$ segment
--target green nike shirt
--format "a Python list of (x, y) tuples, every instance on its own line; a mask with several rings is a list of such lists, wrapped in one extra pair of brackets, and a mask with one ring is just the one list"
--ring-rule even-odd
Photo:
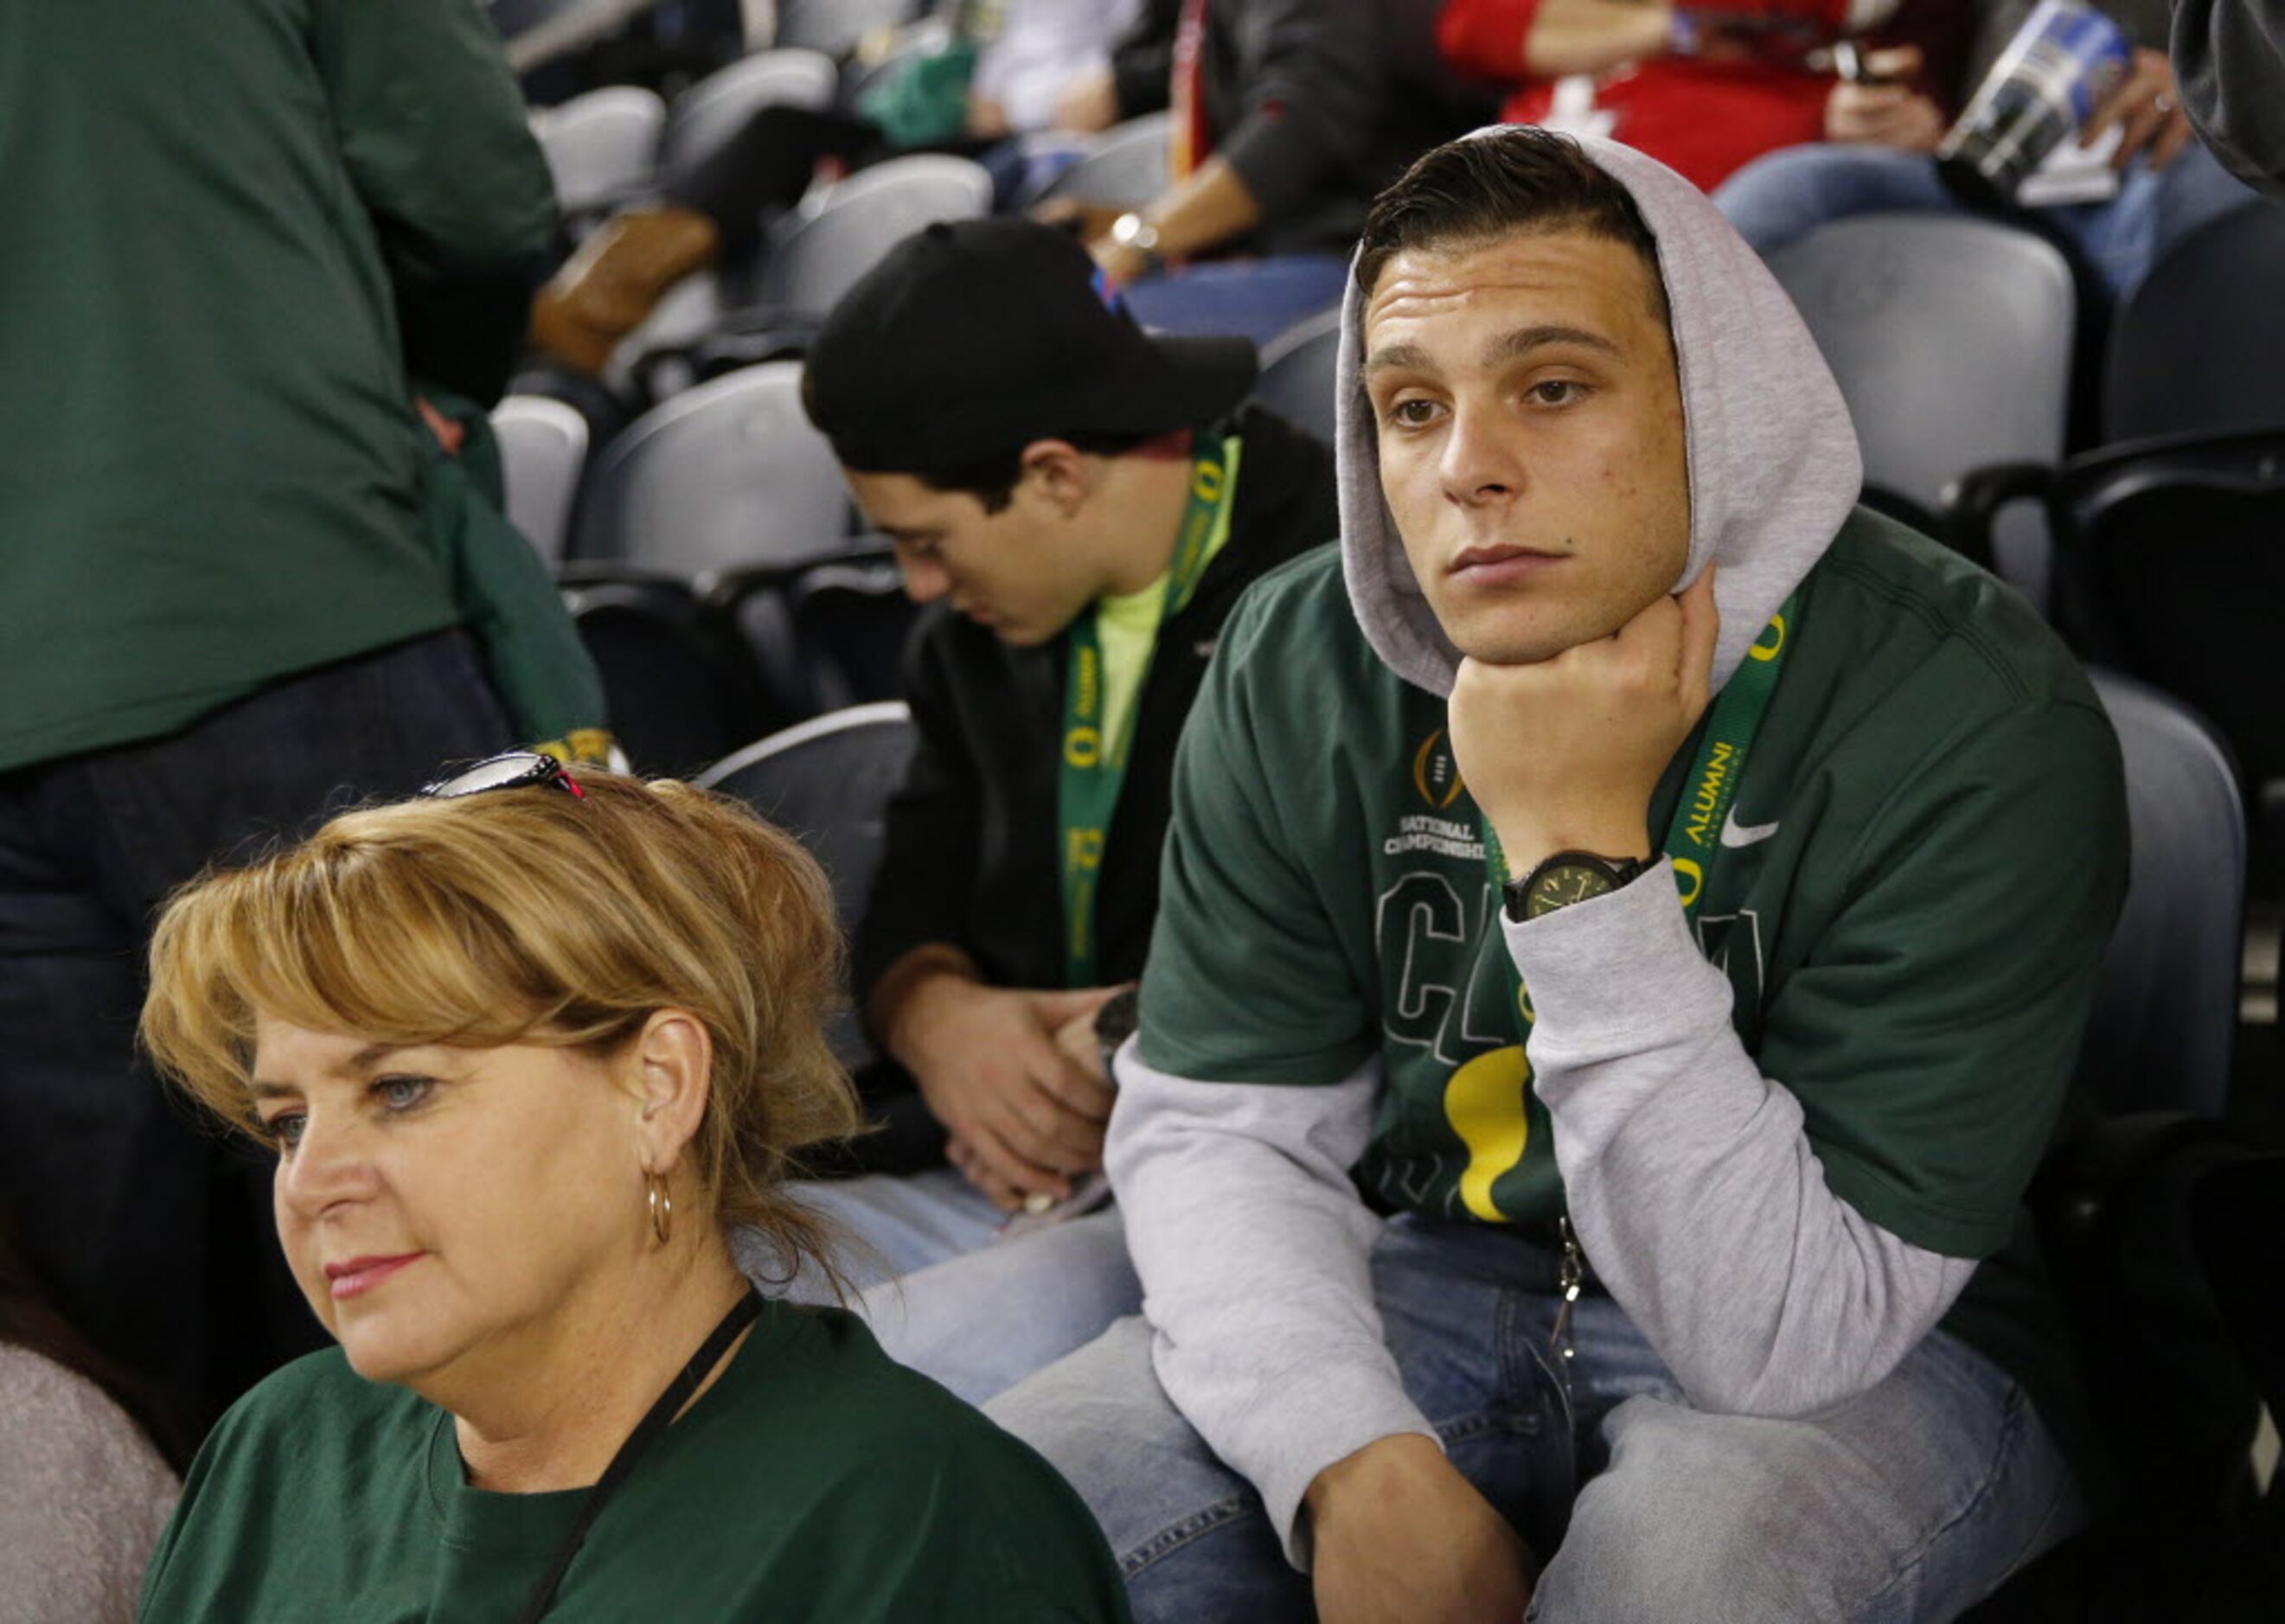
[[(2022, 1198), (2061, 1119), (2097, 968), (2124, 890), (2125, 819), (2116, 740), (2083, 672), (2021, 600), (1936, 544), (1860, 509), (1806, 577), (1786, 665), (1727, 822), (1697, 830), (1708, 868), (1699, 945), (1731, 981), (1735, 1030), (1764, 1073), (1796, 1096), (1827, 1184), (1872, 1221), (1924, 1250), (1984, 1261), (1943, 1324), (2021, 1379), (2059, 1435), (2079, 1432), (2065, 1342)], [(1265, 577), (1234, 617), (1182, 748), (1162, 907), (1143, 993), (1142, 1060), (1182, 1078), (1254, 1084), (1331, 1085), (1377, 1058), (1386, 1076), (1357, 1184), (1378, 1208), (1543, 1229), (1565, 1210), (1562, 1181), (1511, 1004), (1514, 985), (1475, 810), (1445, 741), (1443, 702), (1393, 675), (1359, 632), (1334, 548)], [(1651, 809), (1653, 835), (1663, 838), (1699, 742), (1677, 752)]]

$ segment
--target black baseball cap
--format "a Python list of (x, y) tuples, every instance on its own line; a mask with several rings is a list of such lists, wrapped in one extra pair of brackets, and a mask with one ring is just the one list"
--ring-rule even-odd
[(807, 351), (804, 397), (809, 415), (844, 466), (861, 472), (946, 475), (1044, 437), (1143, 436), (1213, 425), (1238, 406), (1259, 371), (1253, 343), (1244, 338), (1150, 336), (1142, 331), (1076, 239), (1065, 231), (1017, 216), (933, 224), (899, 243), (836, 305)]

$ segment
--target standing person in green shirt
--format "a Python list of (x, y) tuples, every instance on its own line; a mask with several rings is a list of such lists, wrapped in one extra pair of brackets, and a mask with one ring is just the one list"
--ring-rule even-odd
[(1839, 389), (1781, 289), (1695, 187), (1629, 148), (1509, 126), (1433, 151), (1376, 202), (1351, 279), (1340, 407), (1344, 542), (1265, 577), (1235, 616), (1179, 758), (1162, 906), (1106, 1149), (1146, 1312), (1001, 1396), (990, 1411), (1067, 1472), (1105, 1526), (1141, 1617), (1380, 1620), (1948, 1620), (2082, 1521), (2093, 1485), (2069, 1362), (2022, 1196), (2060, 1118), (2125, 874), (2125, 822), (2118, 744), (2083, 671), (2022, 600), (1953, 553), (1857, 506), (1862, 464)]
[(483, 428), (457, 460), (440, 443), (469, 429), (425, 426), (415, 394), (477, 404), (497, 395), (514, 357), (554, 227), (552, 190), (494, 35), (470, 0), (79, 1), (0, 8), (0, 216), (15, 247), (0, 258), (0, 600), (9, 624), (0, 661), (0, 1184), (29, 1253), (95, 1341), (210, 1412), (316, 1333), (267, 1251), (237, 1244), (260, 1219), (244, 1173), (183, 1121), (131, 1057), (132, 1019), (150, 912), (209, 859), (292, 830), (365, 793), (409, 790), (436, 761), (601, 724), (600, 690), (540, 568), (473, 491)]
[(276, 1227), (295, 1279), (340, 1349), (298, 1361), (246, 1397), (208, 1438), (151, 1565), (139, 1613), (146, 1621), (673, 1620), (681, 1624), (977, 1620), (1122, 1624), (1124, 1592), (1087, 1510), (1038, 1456), (931, 1383), (889, 1361), (853, 1315), (759, 1298), (731, 1259), (727, 1226), (759, 1229), (784, 1256), (830, 1270), (831, 1234), (785, 1187), (791, 1157), (856, 1125), (854, 1096), (822, 1030), (839, 990), (840, 940), (828, 884), (798, 843), (735, 802), (678, 783), (567, 770), (549, 757), (511, 751), (428, 788), (420, 798), (342, 815), (304, 843), (247, 868), (216, 872), (175, 899), (157, 926), (142, 1036), (161, 1068), (223, 1122), (272, 1148)]

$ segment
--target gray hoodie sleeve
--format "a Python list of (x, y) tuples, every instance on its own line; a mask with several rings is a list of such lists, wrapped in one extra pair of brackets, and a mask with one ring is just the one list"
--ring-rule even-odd
[(1694, 945), (1667, 861), (1616, 893), (1524, 923), (1504, 921), (1508, 950), (1531, 990), (1537, 1020), (1529, 1042), (1537, 1092), (1550, 1111), (1572, 1220), (1593, 1267), (1698, 1407), (1766, 1416), (1806, 1415), (1873, 1385), (1942, 1318), (1974, 1272), (1976, 1261), (1920, 1249), (1872, 1222), (1829, 1189), (1794, 1094), (1763, 1075), (1731, 1026), (1731, 985)]
[(1131, 1039), (1118, 1055), (1119, 1092), (1105, 1160), (1124, 1211), (1130, 1253), (1144, 1288), (1144, 1312), (1155, 1329), (1154, 1368), (1168, 1396), (1214, 1451), (1258, 1489), (1291, 1561), (1306, 1570), (1309, 1554), (1299, 1515), (1302, 1496), (1319, 1471), (1378, 1439), (1405, 1433), (1435, 1434), (1404, 1390), (1376, 1309), (1368, 1256), (1383, 1222), (1360, 1202), (1348, 1175), (1366, 1147), (1381, 1075), (1376, 1061), (1335, 1086), (1248, 1085), (1188, 1080), (1149, 1068)]

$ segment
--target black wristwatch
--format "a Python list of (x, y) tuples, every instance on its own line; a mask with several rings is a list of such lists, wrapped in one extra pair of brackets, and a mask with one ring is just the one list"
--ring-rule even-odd
[(1570, 905), (1613, 892), (1640, 876), (1652, 866), (1643, 859), (1632, 858), (1615, 859), (1572, 849), (1551, 855), (1523, 877), (1507, 882), (1504, 888), (1505, 911), (1509, 919), (1524, 923)]
[(1139, 1026), (1139, 989), (1130, 986), (1117, 993), (1096, 1011), (1094, 1026), (1106, 1077), (1112, 1075), (1111, 1060), (1117, 1050)]

